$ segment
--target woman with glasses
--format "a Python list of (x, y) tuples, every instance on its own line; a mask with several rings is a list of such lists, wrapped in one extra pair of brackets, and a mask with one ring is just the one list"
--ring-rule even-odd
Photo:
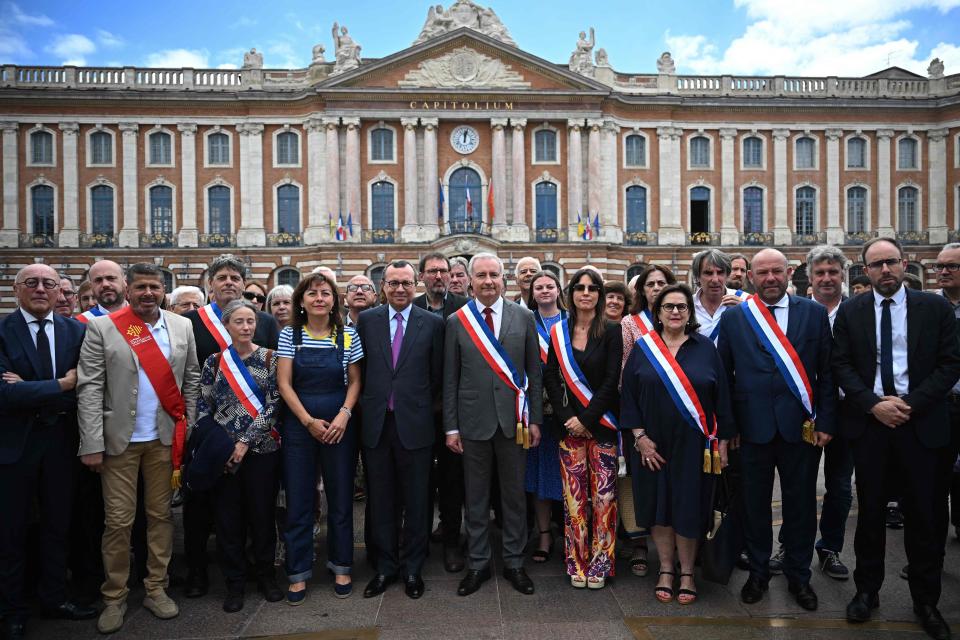
[[(544, 383), (554, 412), (557, 431), (554, 435), (559, 440), (564, 506), (566, 567), (573, 587), (600, 589), (615, 572), (615, 548), (617, 517), (616, 484), (618, 459), (617, 440), (618, 387), (622, 341), (620, 327), (603, 319), (605, 292), (601, 276), (593, 269), (581, 269), (574, 274), (567, 291), (568, 317), (552, 327)], [(588, 503), (592, 503), (592, 526), (588, 524)]]
[(258, 311), (263, 311), (267, 293), (266, 287), (258, 282), (254, 281), (247, 281), (242, 295), (244, 299), (254, 304)]
[(351, 572), (353, 557), (353, 483), (356, 457), (357, 433), (347, 426), (359, 396), (361, 377), (359, 361), (364, 355), (360, 340), (353, 327), (344, 327), (335, 283), (322, 273), (311, 273), (298, 284), (292, 295), (292, 322), (281, 331), (278, 348), (277, 380), (281, 396), (287, 407), (283, 421), (283, 473), (287, 505), (285, 568), (290, 582), (286, 599), (290, 605), (301, 605), (306, 595), (306, 582), (312, 577), (314, 516), (317, 498), (315, 489), (318, 465), (321, 472), (328, 506), (327, 529), (328, 568), (335, 574), (334, 595), (345, 599), (352, 591)]
[(281, 329), (289, 325), (292, 320), (291, 312), (292, 308), (292, 297), (294, 289), (289, 285), (277, 285), (268, 293), (265, 303), (265, 311), (273, 316)]
[(634, 435), (634, 448), (639, 453), (640, 463), (634, 470), (634, 501), (637, 525), (651, 529), (659, 556), (660, 570), (654, 596), (665, 604), (674, 600), (675, 550), (680, 554), (680, 587), (677, 599), (682, 606), (692, 604), (698, 598), (693, 574), (697, 543), (710, 521), (713, 480), (720, 471), (719, 438), (729, 438), (731, 407), (724, 368), (712, 341), (698, 333), (692, 293), (685, 285), (672, 284), (663, 288), (654, 301), (652, 310), (653, 328), (636, 341), (623, 372), (621, 397), (620, 428)]

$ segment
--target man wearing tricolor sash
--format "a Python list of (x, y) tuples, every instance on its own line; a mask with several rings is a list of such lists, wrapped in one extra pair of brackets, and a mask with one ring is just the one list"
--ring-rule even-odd
[(726, 288), (726, 280), (730, 270), (730, 257), (719, 249), (709, 249), (694, 255), (691, 269), (700, 287), (694, 292), (695, 312), (701, 334), (707, 336), (716, 343), (719, 332), (720, 319), (725, 311), (739, 304), (747, 295), (742, 291)]
[(146, 592), (143, 605), (161, 620), (177, 616), (178, 606), (165, 592), (167, 569), (172, 553), (173, 523), (170, 508), (172, 485), (179, 470), (188, 424), (193, 421), (199, 386), (199, 369), (191, 325), (179, 316), (159, 309), (164, 296), (163, 273), (154, 264), (132, 264), (127, 273), (129, 307), (89, 322), (79, 361), (77, 391), (81, 462), (101, 474), (105, 513), (105, 528), (102, 545), (105, 580), (101, 589), (106, 607), (99, 617), (98, 628), (103, 633), (115, 632), (123, 625), (128, 592), (130, 535), (137, 504), (137, 477), (142, 473), (147, 520), (148, 574), (144, 581)]
[(496, 255), (481, 252), (471, 259), (468, 269), (476, 298), (447, 319), (445, 336), (443, 406), (447, 448), (464, 457), (466, 524), (469, 547), (468, 573), (459, 585), (458, 594), (465, 596), (475, 592), (490, 576), (489, 514), (491, 474), (498, 473), (503, 509), (503, 545), (504, 575), (520, 593), (532, 594), (535, 587), (523, 568), (524, 548), (526, 541), (526, 502), (524, 488), (526, 448), (539, 445), (542, 416), (542, 384), (537, 334), (533, 313), (503, 299), (503, 264)]
[(97, 304), (88, 310), (76, 316), (80, 322), (87, 323), (94, 318), (107, 315), (124, 307), (127, 303), (125, 298), (126, 290), (126, 284), (122, 269), (116, 262), (109, 260), (101, 260), (94, 263), (88, 271), (87, 279), (92, 283), (93, 291)]
[(810, 569), (816, 532), (817, 447), (825, 447), (835, 432), (836, 391), (829, 368), (832, 340), (826, 309), (811, 300), (785, 294), (791, 271), (783, 254), (775, 249), (764, 249), (755, 256), (749, 274), (757, 295), (723, 313), (717, 345), (731, 384), (737, 434), (740, 439), (746, 539), (751, 574), (741, 591), (741, 601), (750, 604), (761, 600), (769, 582), (769, 563), (772, 547), (772, 524), (771, 501), (775, 469), (779, 473), (783, 503), (784, 570), (790, 591), (803, 609), (816, 610), (819, 600), (810, 585)]

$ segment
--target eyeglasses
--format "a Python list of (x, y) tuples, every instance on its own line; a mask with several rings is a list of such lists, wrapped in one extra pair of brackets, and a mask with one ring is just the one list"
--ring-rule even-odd
[(346, 286), (346, 291), (349, 293), (354, 293), (358, 291), (369, 292), (371, 293), (375, 291), (373, 285), (367, 284), (350, 284)]
[(266, 298), (264, 295), (252, 292), (246, 291), (242, 295), (246, 300), (251, 301), (255, 301), (261, 304), (265, 302)]
[(688, 304), (684, 303), (675, 304), (671, 303), (665, 303), (661, 305), (662, 310), (666, 311), (668, 313), (678, 312), (682, 314), (687, 312), (689, 308)]
[(424, 273), (431, 276), (435, 276), (442, 275), (450, 273), (450, 270), (445, 268), (435, 268), (431, 269), (424, 270)]
[(75, 296), (76, 292), (75, 291), (61, 290), (62, 295), (67, 298), (71, 298)]
[(952, 273), (960, 270), (960, 264), (954, 263), (937, 263), (933, 265), (935, 270), (935, 271), (939, 272), (945, 270)]
[(35, 289), (40, 286), (47, 290), (52, 290), (58, 288), (60, 285), (59, 281), (53, 279), (33, 277), (14, 284), (22, 285), (29, 289)]
[(571, 288), (576, 292), (581, 292), (588, 291), (592, 293), (599, 292), (601, 288), (600, 285), (592, 284), (576, 284)]
[(889, 259), (878, 260), (865, 264), (868, 269), (880, 271), (884, 266), (891, 268), (901, 263), (903, 259), (899, 258), (887, 258)]
[(413, 288), (416, 284), (412, 281), (406, 280), (407, 281), (391, 280), (386, 282), (387, 286), (392, 289), (396, 289), (400, 288), (409, 289)]

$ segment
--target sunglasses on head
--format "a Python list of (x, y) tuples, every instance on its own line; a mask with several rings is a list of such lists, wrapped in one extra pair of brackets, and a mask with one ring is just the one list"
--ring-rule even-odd
[(242, 295), (247, 300), (252, 302), (255, 301), (261, 304), (265, 302), (266, 297), (264, 295), (249, 291), (245, 291)]

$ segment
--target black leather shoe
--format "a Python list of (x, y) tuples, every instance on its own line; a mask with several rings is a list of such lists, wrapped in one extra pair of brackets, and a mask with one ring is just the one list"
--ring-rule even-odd
[(188, 598), (200, 598), (207, 594), (209, 586), (207, 577), (205, 573), (195, 572), (190, 572), (187, 578), (184, 588), (184, 595)]
[(429, 538), (431, 543), (439, 543), (443, 541), (444, 535), (442, 525), (438, 524), (436, 528), (430, 533)]
[(467, 596), (477, 591), (483, 583), (491, 578), (491, 573), (489, 567), (481, 570), (469, 570), (466, 575), (459, 584), (457, 592), (458, 596)]
[(741, 570), (746, 571), (750, 569), (749, 558), (746, 551), (741, 551), (736, 561), (736, 567)]
[(420, 575), (408, 575), (405, 581), (405, 592), (408, 597), (412, 599), (418, 599), (424, 594), (424, 583)]
[(56, 619), (74, 620), (75, 621), (92, 619), (98, 616), (97, 608), (76, 604), (70, 601), (66, 601), (57, 607), (50, 609), (48, 608), (43, 610), (43, 617), (47, 618)]
[(445, 545), (443, 549), (444, 561), (444, 567), (447, 572), (456, 573), (462, 571), (465, 565), (464, 557), (459, 544), (455, 545)]
[(804, 609), (810, 611), (815, 611), (818, 607), (818, 597), (812, 588), (809, 583), (800, 584), (796, 583), (789, 583), (788, 588), (789, 592), (794, 595), (797, 602)]
[(277, 584), (274, 578), (262, 578), (257, 580), (257, 588), (260, 593), (267, 602), (277, 602), (284, 599), (284, 593)]
[(244, 594), (240, 591), (231, 591), (227, 593), (222, 606), (223, 611), (229, 613), (236, 613), (243, 609), (244, 605)]
[(363, 595), (364, 598), (371, 598), (383, 594), (389, 585), (396, 581), (396, 576), (386, 576), (378, 573), (367, 585), (364, 590)]
[(510, 569), (508, 568), (503, 570), (503, 575), (512, 585), (516, 591), (526, 595), (530, 595), (534, 593), (534, 584), (523, 568)]
[(927, 634), (929, 636), (935, 640), (950, 640), (951, 636), (950, 628), (936, 607), (931, 605), (914, 605), (914, 612), (920, 619), (922, 627)]
[(747, 604), (753, 604), (762, 600), (764, 592), (768, 590), (768, 583), (753, 575), (750, 575), (741, 590), (741, 601)]
[(24, 623), (16, 621), (4, 621), (2, 629), (4, 633), (2, 637), (8, 640), (22, 640), (25, 636), (25, 627)]
[(846, 617), (848, 622), (855, 623), (861, 623), (869, 621), (873, 609), (879, 608), (879, 598), (877, 593), (857, 592), (846, 608)]

